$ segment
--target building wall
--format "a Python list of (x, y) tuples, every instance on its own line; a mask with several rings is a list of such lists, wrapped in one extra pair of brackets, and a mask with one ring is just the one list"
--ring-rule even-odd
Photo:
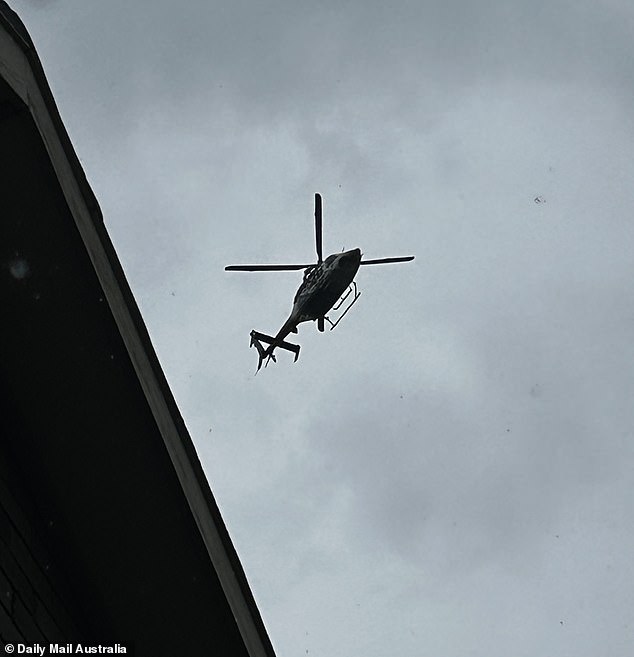
[(80, 633), (70, 617), (68, 609), (73, 606), (67, 586), (62, 575), (57, 571), (54, 560), (48, 552), (45, 544), (46, 522), (38, 513), (28, 496), (22, 479), (16, 471), (7, 454), (0, 451), (0, 638), (3, 646), (7, 643), (62, 643), (80, 641)]

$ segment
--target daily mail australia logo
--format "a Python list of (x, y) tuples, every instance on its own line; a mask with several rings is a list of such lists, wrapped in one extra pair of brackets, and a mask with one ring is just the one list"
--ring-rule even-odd
[(67, 644), (50, 644), (46, 645), (38, 644), (15, 644), (15, 646), (10, 644), (5, 645), (5, 653), (9, 654), (13, 653), (17, 654), (36, 655), (43, 657), (46, 655), (61, 654), (72, 655), (81, 654), (127, 654), (127, 650), (126, 646), (121, 644), (105, 645), (91, 645), (79, 643), (69, 643)]

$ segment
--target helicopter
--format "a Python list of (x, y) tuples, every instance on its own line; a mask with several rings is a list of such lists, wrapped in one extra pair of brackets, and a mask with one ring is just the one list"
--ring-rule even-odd
[[(292, 309), (288, 318), (274, 337), (252, 330), (250, 346), (257, 348), (259, 359), (256, 374), (264, 362), (267, 367), (269, 361), (276, 362), (275, 349), (283, 349), (294, 353), (294, 363), (299, 358), (300, 346), (284, 340), (291, 333), (298, 333), (297, 324), (308, 321), (316, 321), (318, 330), (323, 333), (327, 321), (333, 331), (361, 295), (353, 279), (361, 265), (387, 264), (411, 261), (415, 256), (396, 257), (362, 260), (361, 250), (357, 248), (330, 255), (324, 261), (322, 250), (322, 196), (316, 192), (315, 197), (315, 233), (317, 262), (309, 264), (276, 264), (230, 265), (225, 267), (225, 271), (238, 271), (251, 272), (304, 270), (303, 280), (294, 297)], [(338, 312), (349, 298), (349, 303), (334, 322), (326, 315), (330, 310)]]

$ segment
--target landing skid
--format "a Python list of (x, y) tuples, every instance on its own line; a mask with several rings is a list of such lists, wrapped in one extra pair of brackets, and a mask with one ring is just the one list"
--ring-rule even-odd
[(338, 312), (339, 310), (350, 296), (353, 295), (353, 297), (349, 304), (337, 318), (334, 322), (327, 316), (323, 317), (330, 324), (330, 330), (333, 330), (340, 322), (361, 295), (357, 288), (356, 282), (353, 281), (348, 287), (346, 291), (332, 308), (331, 311)]

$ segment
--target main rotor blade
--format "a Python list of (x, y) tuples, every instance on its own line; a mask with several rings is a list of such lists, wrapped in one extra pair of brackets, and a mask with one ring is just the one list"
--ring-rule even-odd
[(250, 272), (259, 271), (288, 271), (305, 269), (314, 265), (310, 264), (256, 264), (254, 265), (231, 265), (225, 267), (225, 271), (246, 271)]
[(414, 260), (415, 256), (407, 256), (405, 257), (400, 257), (384, 258), (368, 260), (362, 260), (359, 265), (383, 264), (405, 262)]
[(321, 264), (323, 260), (322, 245), (322, 199), (320, 193), (315, 193), (315, 224), (316, 246), (316, 251), (318, 260), (318, 264)]

